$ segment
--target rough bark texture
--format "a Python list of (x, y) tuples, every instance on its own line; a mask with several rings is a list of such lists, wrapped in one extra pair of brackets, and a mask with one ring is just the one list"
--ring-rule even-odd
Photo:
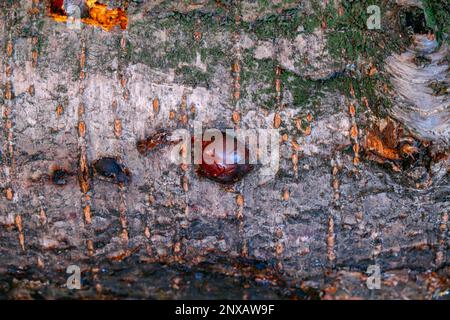
[[(293, 297), (358, 298), (440, 298), (449, 290), (448, 167), (448, 74), (439, 69), (423, 82), (427, 85), (435, 80), (442, 90), (421, 104), (441, 112), (427, 125), (411, 125), (417, 119), (408, 99), (401, 72), (394, 74), (396, 82), (390, 83), (394, 67), (384, 68), (385, 59), (409, 47), (413, 55), (422, 57), (406, 39), (402, 14), (416, 9), (404, 1), (382, 3), (383, 31), (369, 31), (365, 25), (367, 2), (350, 3), (338, 1), (197, 1), (194, 5), (183, 1), (109, 1), (111, 8), (126, 7), (129, 21), (126, 31), (116, 28), (108, 32), (98, 27), (83, 25), (81, 30), (72, 30), (48, 17), (47, 1), (1, 1), (1, 122), (0, 131), (0, 297), (17, 298), (53, 297), (218, 298), (286, 298)], [(282, 135), (280, 172), (271, 180), (262, 181), (256, 170), (232, 187), (224, 187), (169, 162), (170, 148), (162, 148), (145, 157), (138, 153), (135, 142), (161, 129), (192, 128), (194, 121), (201, 121), (205, 128), (280, 128)], [(89, 164), (102, 157), (116, 157), (132, 172), (132, 182), (125, 188), (97, 178), (88, 178), (88, 184), (79, 186), (85, 158)], [(447, 32), (437, 16), (433, 31), (440, 35), (430, 53), (441, 52), (431, 60), (448, 69)], [(67, 265), (79, 265), (83, 272), (83, 290), (74, 292), (64, 289)], [(401, 153), (397, 141), (390, 143), (386, 127), (392, 126), (418, 149), (410, 155)], [(366, 286), (366, 267), (379, 264), (382, 272), (382, 290), (370, 291)], [(365, 142), (370, 132), (385, 132), (383, 148), (369, 148)], [(50, 179), (57, 167), (68, 171), (66, 184), (58, 187)], [(418, 1), (409, 1), (426, 12), (433, 10)]]

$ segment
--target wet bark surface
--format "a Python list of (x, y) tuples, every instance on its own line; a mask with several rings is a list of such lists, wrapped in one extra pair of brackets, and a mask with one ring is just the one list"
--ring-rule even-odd
[[(424, 8), (420, 2), (383, 2), (383, 32), (367, 30), (364, 23), (347, 19), (367, 7), (343, 2), (269, 1), (269, 5), (251, 1), (202, 1), (190, 5), (183, 1), (110, 1), (109, 7), (126, 9), (129, 21), (125, 31), (117, 27), (109, 31), (85, 23), (75, 30), (49, 16), (48, 1), (1, 1), (1, 54), (0, 217), (0, 298), (331, 298), (440, 298), (448, 296), (449, 285), (448, 78), (448, 44), (435, 29), (415, 38), (433, 42), (428, 53), (419, 50), (401, 34), (403, 13)], [(198, 175), (192, 166), (184, 167), (170, 162), (171, 147), (162, 146), (147, 154), (140, 154), (136, 143), (164, 129), (168, 132), (181, 128), (192, 130), (196, 120), (205, 128), (280, 129), (280, 170), (270, 180), (255, 170), (235, 184), (225, 186)], [(431, 73), (431, 78), (421, 79), (420, 89), (426, 99), (416, 106), (408, 84), (415, 78), (398, 66), (404, 59), (428, 61), (423, 73)], [(84, 285), (79, 292), (65, 289), (68, 265), (80, 265)], [(382, 290), (368, 290), (366, 269), (371, 265), (378, 265), (382, 272)], [(90, 165), (103, 158), (115, 159), (119, 166), (108, 165), (106, 174), (93, 174)], [(126, 169), (131, 178), (125, 185), (116, 176)]]

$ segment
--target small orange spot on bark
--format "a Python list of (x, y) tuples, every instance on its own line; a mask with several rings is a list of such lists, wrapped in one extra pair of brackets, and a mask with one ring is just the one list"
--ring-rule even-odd
[(80, 121), (78, 125), (79, 136), (82, 137), (84, 137), (86, 132), (86, 128), (85, 123), (84, 121)]
[(12, 201), (14, 196), (14, 190), (13, 192), (12, 188), (7, 188), (5, 191), (5, 195), (7, 200), (10, 201)]
[(290, 197), (290, 193), (288, 189), (284, 189), (282, 196), (282, 198), (284, 201), (288, 201)]
[(236, 73), (239, 73), (241, 71), (241, 67), (240, 66), (239, 61), (235, 61), (232, 65), (232, 71)]
[(122, 49), (125, 49), (126, 47), (127, 40), (126, 37), (123, 36), (121, 39), (121, 40), (120, 44)]
[(189, 189), (188, 178), (187, 176), (183, 176), (182, 181), (183, 190), (184, 192), (188, 192)]
[(10, 77), (12, 74), (12, 67), (10, 65), (6, 65), (5, 70), (6, 77)]
[(295, 166), (296, 165), (298, 164), (298, 155), (295, 153), (293, 153), (291, 157), (292, 162)]
[(275, 82), (275, 88), (277, 93), (281, 92), (281, 81), (280, 79), (276, 79)]
[(81, 103), (78, 108), (78, 115), (79, 117), (83, 116), (83, 115), (85, 111), (85, 109), (84, 104)]
[(334, 179), (332, 185), (333, 183), (333, 188), (334, 190), (338, 190), (339, 188), (339, 181), (338, 179)]
[(307, 136), (311, 135), (311, 127), (312, 126), (308, 125), (303, 132), (305, 136)]
[(239, 124), (241, 118), (239, 112), (237, 111), (233, 111), (232, 115), (232, 119), (235, 124)]
[(28, 89), (28, 94), (29, 92), (30, 96), (34, 96), (35, 94), (35, 87), (34, 85), (30, 85)]
[(7, 44), (7, 56), (10, 57), (12, 56), (13, 50), (13, 43), (10, 39)]
[(295, 138), (292, 138), (291, 142), (292, 148), (293, 150), (297, 152), (301, 151), (301, 149), (300, 145), (296, 142)]
[(295, 125), (297, 129), (297, 130), (302, 131), (302, 120), (298, 118), (296, 119), (295, 120)]
[(175, 244), (173, 249), (174, 251), (174, 253), (178, 253), (181, 252), (181, 244), (182, 243), (178, 242), (176, 243)]
[(277, 129), (281, 126), (281, 117), (279, 113), (275, 113), (273, 123), (274, 128)]
[(122, 134), (122, 124), (120, 119), (116, 119), (114, 122), (114, 131), (115, 135), (117, 138), (121, 136)]
[(57, 117), (61, 117), (64, 112), (63, 106), (60, 104), (58, 104), (56, 109), (56, 113)]
[(356, 110), (353, 104), (350, 104), (349, 107), (349, 112), (352, 117), (355, 117), (356, 113)]
[(83, 211), (86, 224), (90, 224), (92, 223), (91, 214), (91, 209), (89, 205), (88, 205), (84, 207)]
[(352, 125), (350, 133), (352, 139), (356, 139), (358, 136), (358, 130), (356, 124)]
[(37, 257), (37, 267), (41, 269), (43, 269), (45, 266), (44, 262), (41, 257)]
[(199, 31), (195, 31), (194, 34), (194, 38), (196, 41), (200, 41), (202, 37), (202, 33)]
[(123, 229), (121, 235), (122, 240), (127, 241), (129, 240), (128, 231), (125, 229)]
[(182, 124), (187, 124), (189, 119), (188, 118), (187, 114), (184, 114), (180, 115), (179, 119)]
[(79, 179), (80, 187), (83, 193), (87, 193), (88, 192), (90, 187), (89, 182), (89, 171), (87, 163), (86, 155), (82, 154), (80, 158), (79, 173)]
[(12, 85), (10, 81), (7, 81), (5, 87), (5, 99), (7, 100), (11, 100), (12, 98)]
[(94, 248), (93, 241), (89, 239), (89, 240), (86, 241), (87, 251), (88, 249), (88, 255), (91, 256), (94, 254)]
[(244, 204), (244, 199), (243, 195), (240, 194), (236, 196), (236, 204), (240, 207), (242, 207)]
[(160, 113), (159, 112), (159, 100), (158, 98), (154, 98), (152, 102), (153, 108), (153, 112), (156, 114)]
[(148, 239), (150, 239), (151, 236), (150, 229), (148, 226), (146, 226), (144, 232), (145, 237)]
[(44, 209), (41, 209), (39, 215), (39, 220), (42, 226), (46, 224), (47, 220), (46, 214)]
[(191, 104), (190, 108), (190, 112), (193, 114), (197, 113), (196, 112), (196, 108), (194, 104)]
[(283, 253), (284, 249), (282, 244), (281, 243), (277, 243), (276, 246), (276, 253), (277, 255), (281, 255)]
[(84, 69), (86, 60), (86, 57), (85, 50), (82, 50), (80, 57), (80, 66), (83, 70)]
[(24, 250), (25, 250), (24, 242), (24, 238), (22, 225), (22, 221), (21, 214), (20, 216), (19, 214), (15, 216), (15, 223), (19, 233), (19, 243), (23, 251)]
[(17, 226), (19, 232), (22, 232), (22, 220), (21, 215), (17, 215), (15, 216), (15, 220), (16, 228)]

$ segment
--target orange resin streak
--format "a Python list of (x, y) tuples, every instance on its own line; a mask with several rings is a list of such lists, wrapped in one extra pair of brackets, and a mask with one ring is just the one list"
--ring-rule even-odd
[(384, 158), (391, 160), (396, 160), (400, 159), (398, 152), (394, 149), (387, 147), (382, 140), (377, 134), (372, 131), (370, 131), (367, 137), (366, 142), (366, 148), (371, 151), (374, 152)]
[[(119, 25), (122, 30), (127, 29), (128, 19), (125, 11), (120, 8), (112, 9), (108, 9), (107, 5), (99, 3), (96, 1), (89, 0), (85, 0), (86, 5), (89, 9), (89, 16), (81, 19), (82, 22), (88, 25), (98, 26), (105, 30), (105, 31), (109, 31), (116, 26)], [(63, 7), (63, 0), (52, 0), (50, 7), (50, 15), (55, 21), (60, 22), (67, 22), (68, 17)]]

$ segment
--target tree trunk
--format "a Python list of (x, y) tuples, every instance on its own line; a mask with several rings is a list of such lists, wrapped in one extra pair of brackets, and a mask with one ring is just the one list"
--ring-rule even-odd
[[(79, 29), (50, 16), (49, 1), (1, 1), (1, 103), (2, 111), (0, 143), (0, 297), (16, 298), (55, 297), (132, 297), (177, 298), (184, 297), (271, 298), (306, 297), (343, 298), (439, 298), (449, 287), (448, 200), (448, 74), (431, 69), (426, 85), (434, 84), (434, 93), (421, 105), (440, 110), (434, 121), (416, 117), (411, 108), (416, 103), (405, 98), (402, 84), (415, 80), (394, 67), (405, 48), (414, 48), (406, 33), (418, 25), (409, 23), (432, 11), (397, 1), (382, 4), (382, 30), (367, 30), (366, 2), (350, 3), (338, 1), (268, 1), (198, 1), (196, 5), (180, 1), (100, 1), (127, 13), (128, 25), (110, 28), (84, 20)], [(258, 167), (236, 184), (227, 187), (198, 175), (192, 166), (182, 167), (169, 161), (171, 146), (163, 146), (146, 155), (139, 154), (135, 143), (163, 129), (169, 132), (182, 128), (192, 131), (197, 120), (205, 128), (280, 129), (280, 169), (272, 179), (262, 178)], [(122, 186), (91, 175), (90, 164), (103, 157), (113, 157), (131, 171), (131, 183)], [(448, 68), (447, 31), (436, 18), (436, 24), (423, 26), (437, 44), (429, 52), (415, 53), (409, 58), (429, 58)], [(68, 265), (80, 266), (84, 283), (81, 291), (65, 289)], [(371, 290), (366, 286), (367, 268), (373, 264), (381, 269), (381, 290)], [(211, 287), (209, 293), (194, 288), (196, 284)]]

